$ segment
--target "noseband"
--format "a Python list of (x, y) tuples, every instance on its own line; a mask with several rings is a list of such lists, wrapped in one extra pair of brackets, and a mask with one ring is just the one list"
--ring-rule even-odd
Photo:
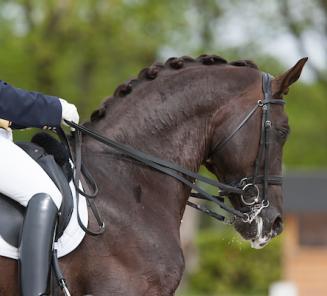
[[(251, 223), (259, 214), (263, 209), (269, 206), (268, 195), (268, 185), (282, 185), (282, 176), (277, 176), (269, 175), (269, 146), (270, 132), (272, 125), (270, 118), (270, 108), (271, 104), (277, 104), (282, 105), (286, 102), (281, 99), (273, 99), (271, 89), (271, 78), (269, 74), (263, 73), (262, 81), (264, 98), (258, 101), (242, 121), (227, 138), (214, 146), (213, 153), (220, 151), (228, 142), (247, 122), (260, 107), (262, 110), (262, 118), (259, 151), (256, 160), (253, 176), (245, 177), (231, 185), (207, 178), (176, 164), (169, 162), (135, 149), (131, 146), (119, 143), (107, 138), (84, 126), (79, 125), (73, 122), (66, 121), (67, 124), (75, 129), (74, 136), (76, 150), (80, 149), (82, 138), (82, 134), (86, 134), (98, 141), (117, 150), (136, 161), (177, 179), (197, 193), (191, 192), (190, 196), (207, 200), (213, 202), (226, 211), (232, 214), (232, 219), (228, 220), (223, 216), (203, 206), (187, 201), (187, 205), (203, 212), (220, 221), (227, 223), (233, 223), (236, 217), (240, 218), (245, 223)], [(224, 202), (224, 197), (231, 195), (239, 195), (242, 202), (248, 210), (246, 212), (237, 210), (228, 206)], [(197, 180), (215, 187), (220, 190), (218, 196), (213, 196), (202, 189), (196, 184)], [(264, 164), (263, 176), (258, 174), (262, 160)], [(258, 184), (262, 184), (262, 192), (261, 197)], [(62, 142), (67, 144), (67, 139)]]

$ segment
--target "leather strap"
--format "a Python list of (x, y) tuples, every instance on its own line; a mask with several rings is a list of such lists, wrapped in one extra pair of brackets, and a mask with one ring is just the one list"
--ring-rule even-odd
[(82, 142), (80, 130), (75, 133), (75, 171), (74, 182), (76, 193), (76, 204), (77, 216), (78, 222), (81, 228), (88, 234), (95, 236), (103, 234), (105, 230), (105, 225), (103, 221), (100, 216), (99, 212), (95, 204), (93, 199), (91, 199), (84, 195), (88, 204), (91, 208), (93, 214), (96, 220), (99, 227), (96, 231), (90, 229), (86, 226), (85, 226), (81, 220), (79, 212), (79, 193), (82, 191), (79, 189), (79, 185), (81, 174), (81, 148)]
[[(81, 153), (82, 137), (79, 131), (75, 132), (75, 153), (72, 153), (72, 148), (64, 131), (60, 127), (55, 130), (58, 136), (62, 143), (66, 146), (71, 160), (74, 160), (75, 168), (75, 174), (73, 180), (75, 189), (76, 201), (77, 219), (80, 226), (85, 232), (89, 234), (94, 236), (101, 235), (105, 230), (105, 225), (103, 221), (95, 204), (94, 199), (97, 195), (99, 190), (95, 181), (93, 177), (82, 163), (81, 157)], [(96, 220), (99, 228), (95, 231), (90, 229), (86, 226), (85, 226), (81, 220), (79, 210), (79, 194), (83, 195), (86, 199), (88, 205), (91, 209), (92, 213)], [(91, 193), (86, 193), (85, 191), (81, 190), (79, 185), (81, 177), (83, 177), (87, 185), (89, 185), (92, 189)]]
[(93, 130), (89, 129), (84, 126), (79, 125), (73, 122), (66, 122), (66, 123), (85, 134), (90, 136), (100, 142), (115, 149), (136, 160), (143, 162), (152, 167), (155, 164), (162, 167), (168, 168), (174, 171), (181, 173), (186, 176), (190, 177), (226, 191), (237, 194), (241, 194), (242, 192), (240, 189), (218, 181), (211, 179), (207, 178), (187, 169), (180, 166), (176, 164), (163, 160), (159, 158), (142, 152), (128, 145), (116, 142), (97, 133)]
[(258, 100), (258, 103), (249, 111), (247, 115), (234, 130), (230, 135), (221, 142), (218, 142), (214, 147), (212, 150), (211, 154), (215, 153), (215, 151), (220, 150), (221, 150), (224, 145), (237, 133), (252, 116), (258, 108), (260, 106)]

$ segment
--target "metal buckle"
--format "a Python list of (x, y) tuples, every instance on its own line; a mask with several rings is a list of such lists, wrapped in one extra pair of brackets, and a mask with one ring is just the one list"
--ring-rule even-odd
[(265, 127), (267, 128), (271, 128), (272, 126), (272, 122), (268, 120), (266, 121), (265, 122)]
[(270, 203), (269, 204), (269, 200), (266, 200), (266, 199), (262, 201), (262, 207), (265, 208), (269, 207)]

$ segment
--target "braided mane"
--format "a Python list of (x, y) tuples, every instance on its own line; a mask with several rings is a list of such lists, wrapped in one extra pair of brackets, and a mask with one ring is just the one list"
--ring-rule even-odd
[(110, 100), (114, 98), (123, 97), (131, 93), (134, 87), (139, 84), (143, 81), (150, 80), (154, 80), (159, 74), (163, 69), (167, 69), (178, 70), (192, 64), (196, 63), (206, 65), (230, 65), (242, 67), (248, 67), (258, 69), (258, 66), (253, 62), (249, 60), (241, 60), (233, 61), (228, 63), (225, 59), (219, 56), (215, 55), (209, 55), (203, 54), (195, 59), (191, 57), (187, 56), (183, 56), (179, 58), (173, 57), (169, 58), (165, 63), (159, 63), (157, 62), (148, 67), (145, 68), (140, 71), (136, 79), (132, 79), (118, 86), (114, 92), (113, 96), (109, 97), (105, 100), (100, 108), (94, 111), (91, 115), (91, 121), (97, 121), (105, 116), (107, 107)]

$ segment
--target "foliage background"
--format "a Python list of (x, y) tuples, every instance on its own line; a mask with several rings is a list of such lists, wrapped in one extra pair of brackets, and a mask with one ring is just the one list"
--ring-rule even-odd
[[(242, 1), (194, 0), (165, 1), (153, 0), (46, 0), (18, 0), (14, 1), (0, 0), (0, 78), (18, 87), (35, 90), (65, 98), (77, 105), (83, 120), (87, 120), (91, 112), (98, 107), (103, 99), (111, 95), (118, 84), (137, 75), (140, 70), (158, 60), (164, 61), (169, 57), (187, 55), (196, 56), (202, 53), (214, 53), (229, 59), (252, 59), (264, 70), (276, 75), (284, 71), (303, 56), (309, 55), (309, 63), (305, 70), (306, 80), (302, 80), (293, 87), (288, 96), (287, 107), (292, 133), (285, 150), (285, 168), (325, 168), (327, 164), (326, 150), (327, 146), (327, 102), (325, 95), (327, 88), (326, 62), (327, 42), (327, 5), (325, 0)], [(263, 250), (252, 250), (237, 238), (235, 234), (229, 227), (203, 220), (196, 241), (199, 249), (200, 259), (198, 269), (187, 276), (180, 295), (235, 295), (265, 295), (271, 282), (281, 278), (280, 261), (280, 240), (275, 242)], [(16, 140), (27, 140), (33, 132), (16, 132)], [(320, 51), (312, 51), (312, 46), (320, 47)], [(286, 43), (291, 43), (293, 47), (286, 47)]]

